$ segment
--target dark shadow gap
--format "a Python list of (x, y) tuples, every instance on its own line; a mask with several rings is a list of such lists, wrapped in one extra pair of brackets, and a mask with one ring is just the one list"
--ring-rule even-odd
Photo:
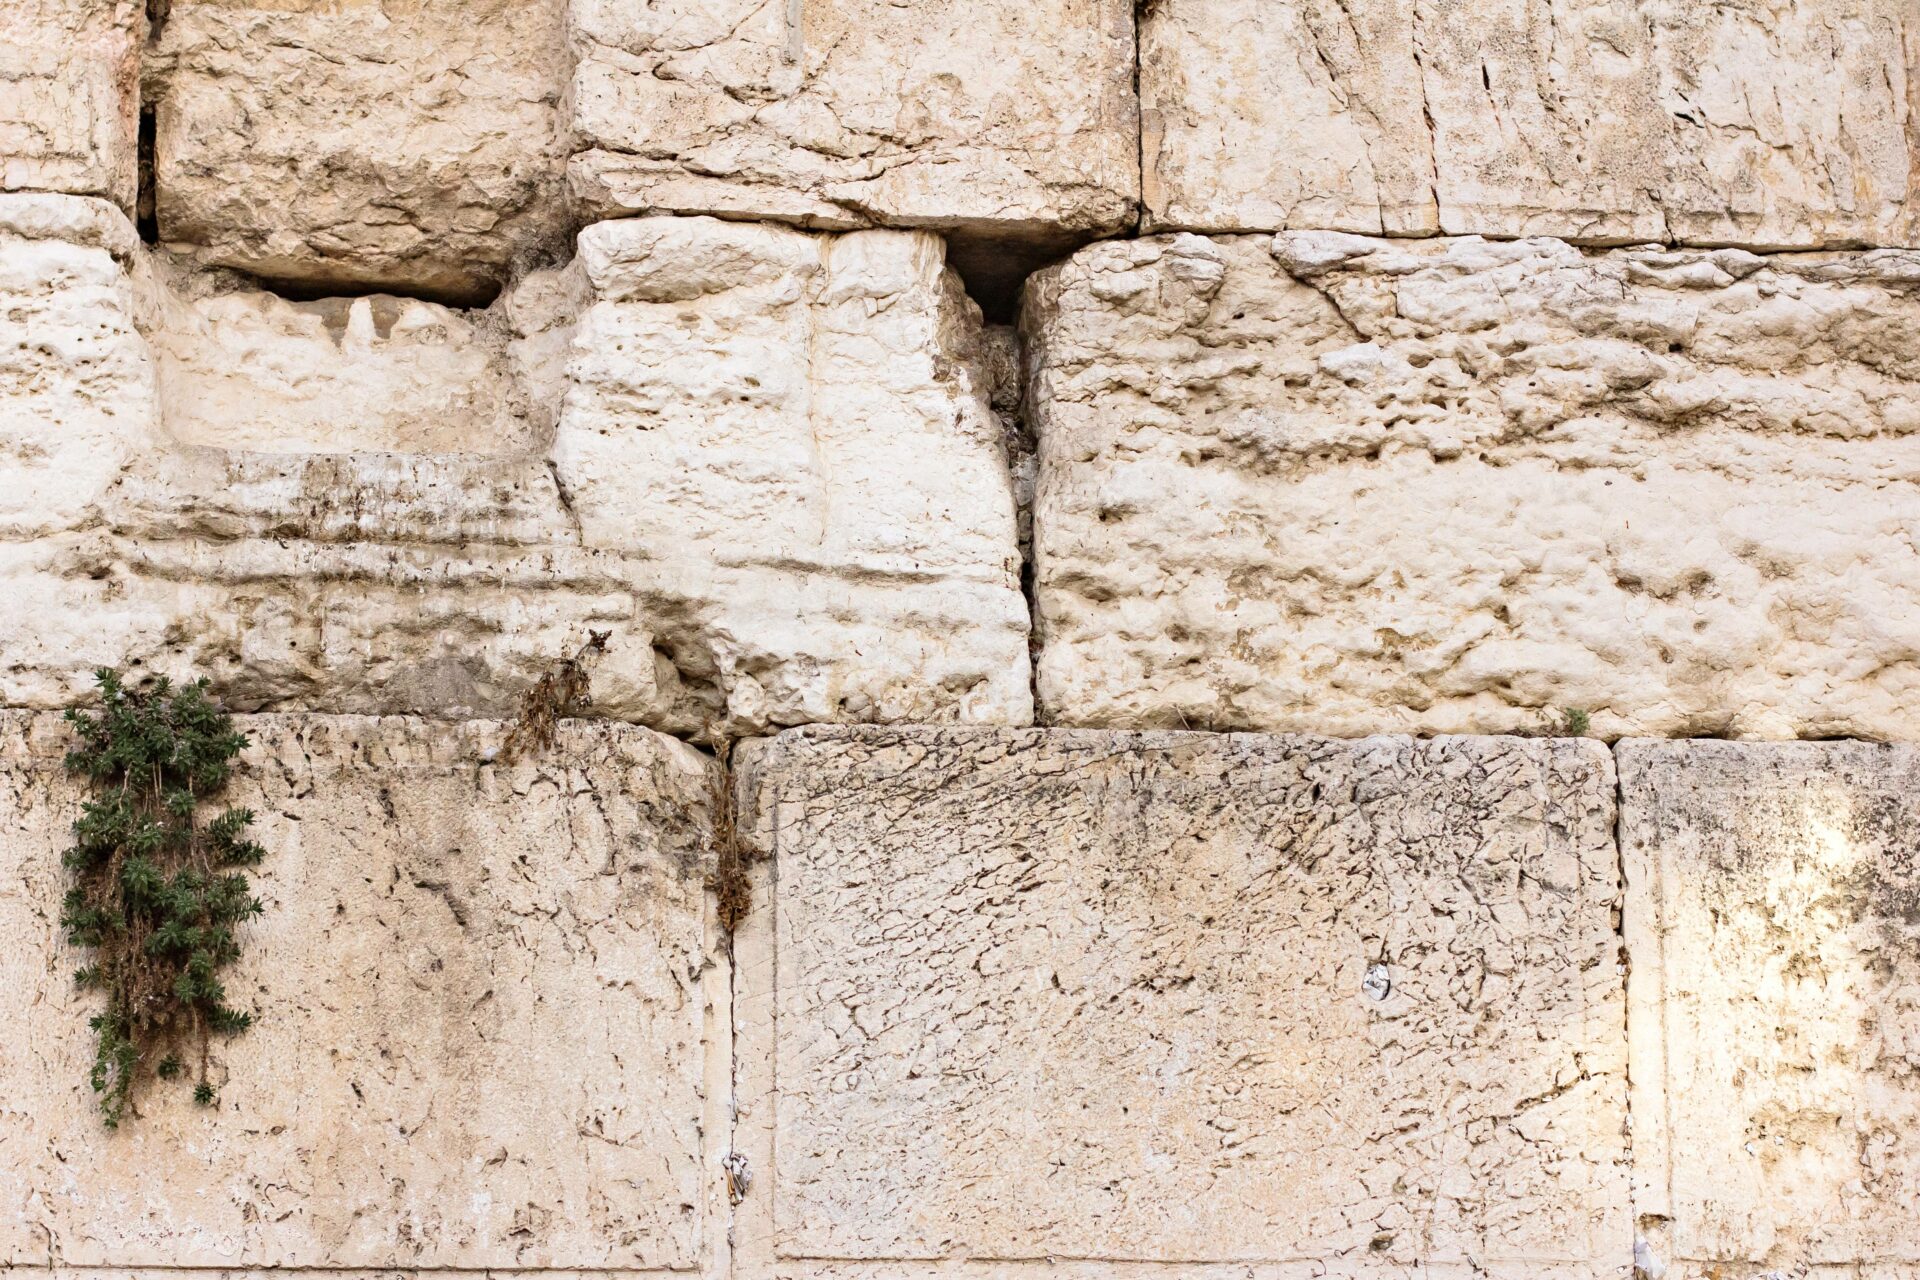
[(254, 289), (274, 295), (290, 302), (309, 303), (329, 300), (381, 296), (422, 301), (458, 310), (484, 310), (494, 302), (504, 290), (504, 285), (496, 282), (483, 290), (441, 290), (410, 288), (403, 285), (337, 280), (290, 279), (261, 275), (239, 268), (213, 267)]
[(140, 239), (147, 244), (158, 243), (157, 214), (157, 199), (155, 181), (156, 116), (154, 107), (150, 104), (143, 107), (139, 115), (136, 162), (137, 166), (137, 186), (135, 224)]
[(979, 305), (987, 324), (1014, 324), (1017, 320), (1021, 293), (1027, 278), (1034, 272), (1060, 260), (1092, 241), (1093, 237), (1068, 235), (1011, 237), (961, 228), (947, 232), (948, 262), (962, 278), (969, 296)]

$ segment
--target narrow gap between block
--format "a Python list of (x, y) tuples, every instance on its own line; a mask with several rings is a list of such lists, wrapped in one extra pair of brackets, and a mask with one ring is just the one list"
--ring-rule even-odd
[(137, 185), (135, 223), (140, 240), (150, 245), (158, 243), (155, 159), (156, 118), (155, 108), (150, 104), (142, 107), (138, 120), (136, 163), (137, 167)]

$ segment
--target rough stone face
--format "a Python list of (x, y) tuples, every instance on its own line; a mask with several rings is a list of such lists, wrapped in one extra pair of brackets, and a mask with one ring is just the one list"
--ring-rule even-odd
[(1091, 732), (821, 728), (747, 745), (736, 758), (767, 898), (739, 938), (741, 1137), (762, 1180), (740, 1210), (741, 1262), (794, 1275), (920, 1275), (966, 1259), (1009, 1275), (1016, 1260), (1245, 1264), (1283, 1260), (1348, 1276), (1399, 1276), (1462, 1263), (1494, 1276), (1620, 1276), (1631, 1253), (1613, 793), (1611, 758), (1597, 743), (1510, 740), (1308, 739)]
[(235, 798), (253, 809), (268, 858), (254, 879), (267, 912), (248, 928), (228, 988), (257, 1018), (250, 1032), (215, 1045), (216, 1110), (196, 1108), (184, 1088), (158, 1084), (140, 1098), (140, 1117), (112, 1133), (101, 1126), (88, 1085), (93, 996), (75, 991), (69, 975), (83, 957), (57, 936), (64, 848), (80, 795), (58, 765), (66, 738), (53, 716), (0, 716), (0, 824), (8, 833), (0, 908), (0, 1075), (8, 1113), (0, 1138), (0, 1265), (384, 1268), (696, 1268), (715, 1244), (708, 1217), (727, 1089), (727, 960), (705, 907), (712, 766), (688, 748), (642, 729), (567, 724), (549, 757), (504, 768), (479, 763), (501, 738), (498, 726), (347, 717), (245, 717), (252, 743)]
[(1035, 520), (1042, 712), (1059, 724), (1369, 731), (1535, 731), (1565, 708), (1588, 708), (1599, 733), (1902, 737), (1920, 734), (1920, 555), (1911, 533), (1920, 518), (1920, 255), (1903, 252), (1758, 258), (1735, 250), (1583, 252), (1556, 241), (1377, 241), (1328, 233), (1266, 239), (1177, 236), (1092, 246), (1029, 284), (1025, 314), (1032, 418), (1042, 457)]
[(139, 0), (8, 0), (0, 9), (0, 191), (39, 191), (108, 197), (131, 211), (136, 196), (139, 54), (146, 24)]
[(155, 104), (157, 217), (164, 241), (201, 247), (207, 260), (310, 289), (383, 287), (463, 302), (483, 301), (497, 291), (515, 261), (562, 250), (567, 223), (561, 205), (564, 145), (558, 104), (567, 78), (563, 0), (389, 0), (379, 4), (322, 0), (200, 0), (171, 6), (148, 75)]
[(1631, 983), (1636, 1209), (1647, 1235), (1641, 1250), (1675, 1277), (1859, 1274), (1891, 1279), (1920, 1273), (1914, 1206), (1920, 1199), (1920, 750), (1853, 743), (1771, 745), (1631, 742), (1619, 746)]
[(207, 674), (235, 708), (512, 715), (521, 691), (595, 627), (615, 631), (615, 646), (594, 672), (597, 711), (686, 734), (849, 719), (1026, 723), (1031, 717), (1026, 618), (1002, 425), (991, 411), (980, 322), (926, 233), (872, 232), (837, 238), (702, 219), (641, 219), (588, 230), (572, 267), (529, 274), (485, 312), (383, 296), (293, 303), (166, 254), (143, 252), (111, 207), (57, 196), (0, 199), (0, 289), (46, 340), (0, 348), (0, 576), (19, 621), (0, 631), (0, 700), (32, 706), (65, 706), (104, 664)]
[(953, 0), (904, 5), (885, 0), (663, 0), (572, 0), (573, 32), (579, 50), (571, 97), (577, 150), (570, 170), (573, 193), (600, 216), (626, 212), (715, 213), (838, 229), (881, 225), (934, 228), (956, 233), (957, 252), (966, 253), (977, 236), (1055, 251), (1131, 224), (1139, 186), (1131, 0), (1020, 0), (1016, 4)]
[(1832, 4), (1621, 4), (1605, 0), (1157, 0), (1142, 19), (1141, 56), (1145, 198), (1152, 224), (1206, 231), (1324, 229), (1380, 234), (1554, 235), (1599, 243), (1662, 241), (1770, 249), (1920, 244), (1920, 27), (1908, 0), (1833, 0)]
[(35, 536), (81, 526), (98, 517), (98, 502), (122, 466), (146, 443), (156, 403), (152, 360), (136, 326), (137, 300), (124, 266), (138, 244), (130, 223), (106, 200), (44, 195), (0, 194), (0, 312), (9, 340), (0, 341), (0, 540)]
[(256, 289), (202, 290), (202, 279), (189, 276), (155, 294), (163, 315), (151, 331), (168, 431), (183, 443), (267, 452), (523, 455), (539, 443), (530, 414), (514, 412), (515, 390), (502, 317), (384, 295), (293, 302)]

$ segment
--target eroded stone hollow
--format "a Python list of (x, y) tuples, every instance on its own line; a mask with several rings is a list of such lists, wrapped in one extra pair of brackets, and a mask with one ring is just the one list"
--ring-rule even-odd
[[(1920, 495), (1920, 17), (1908, 0), (1151, 0), (0, 0), (0, 1098), (0, 1268), (82, 1275), (702, 1276), (705, 1280), (1920, 1280)], [(101, 1129), (88, 1082), (98, 993), (75, 987), (61, 858), (87, 789), (61, 767), (69, 707), (102, 667), (207, 681), (250, 739), (235, 786), (269, 852), (228, 995), (255, 1027), (213, 1048), (210, 1107), (155, 1089), (122, 1133)], [(526, 757), (509, 723), (561, 658), (591, 650), (591, 702)]]

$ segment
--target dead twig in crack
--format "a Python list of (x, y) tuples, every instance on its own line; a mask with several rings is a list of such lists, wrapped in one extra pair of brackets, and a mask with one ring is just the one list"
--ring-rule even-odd
[(557, 662), (523, 695), (518, 716), (504, 743), (499, 756), (504, 763), (511, 763), (530, 753), (544, 752), (553, 745), (558, 720), (578, 715), (591, 706), (589, 663), (606, 651), (611, 632), (589, 630), (588, 639), (574, 654)]

